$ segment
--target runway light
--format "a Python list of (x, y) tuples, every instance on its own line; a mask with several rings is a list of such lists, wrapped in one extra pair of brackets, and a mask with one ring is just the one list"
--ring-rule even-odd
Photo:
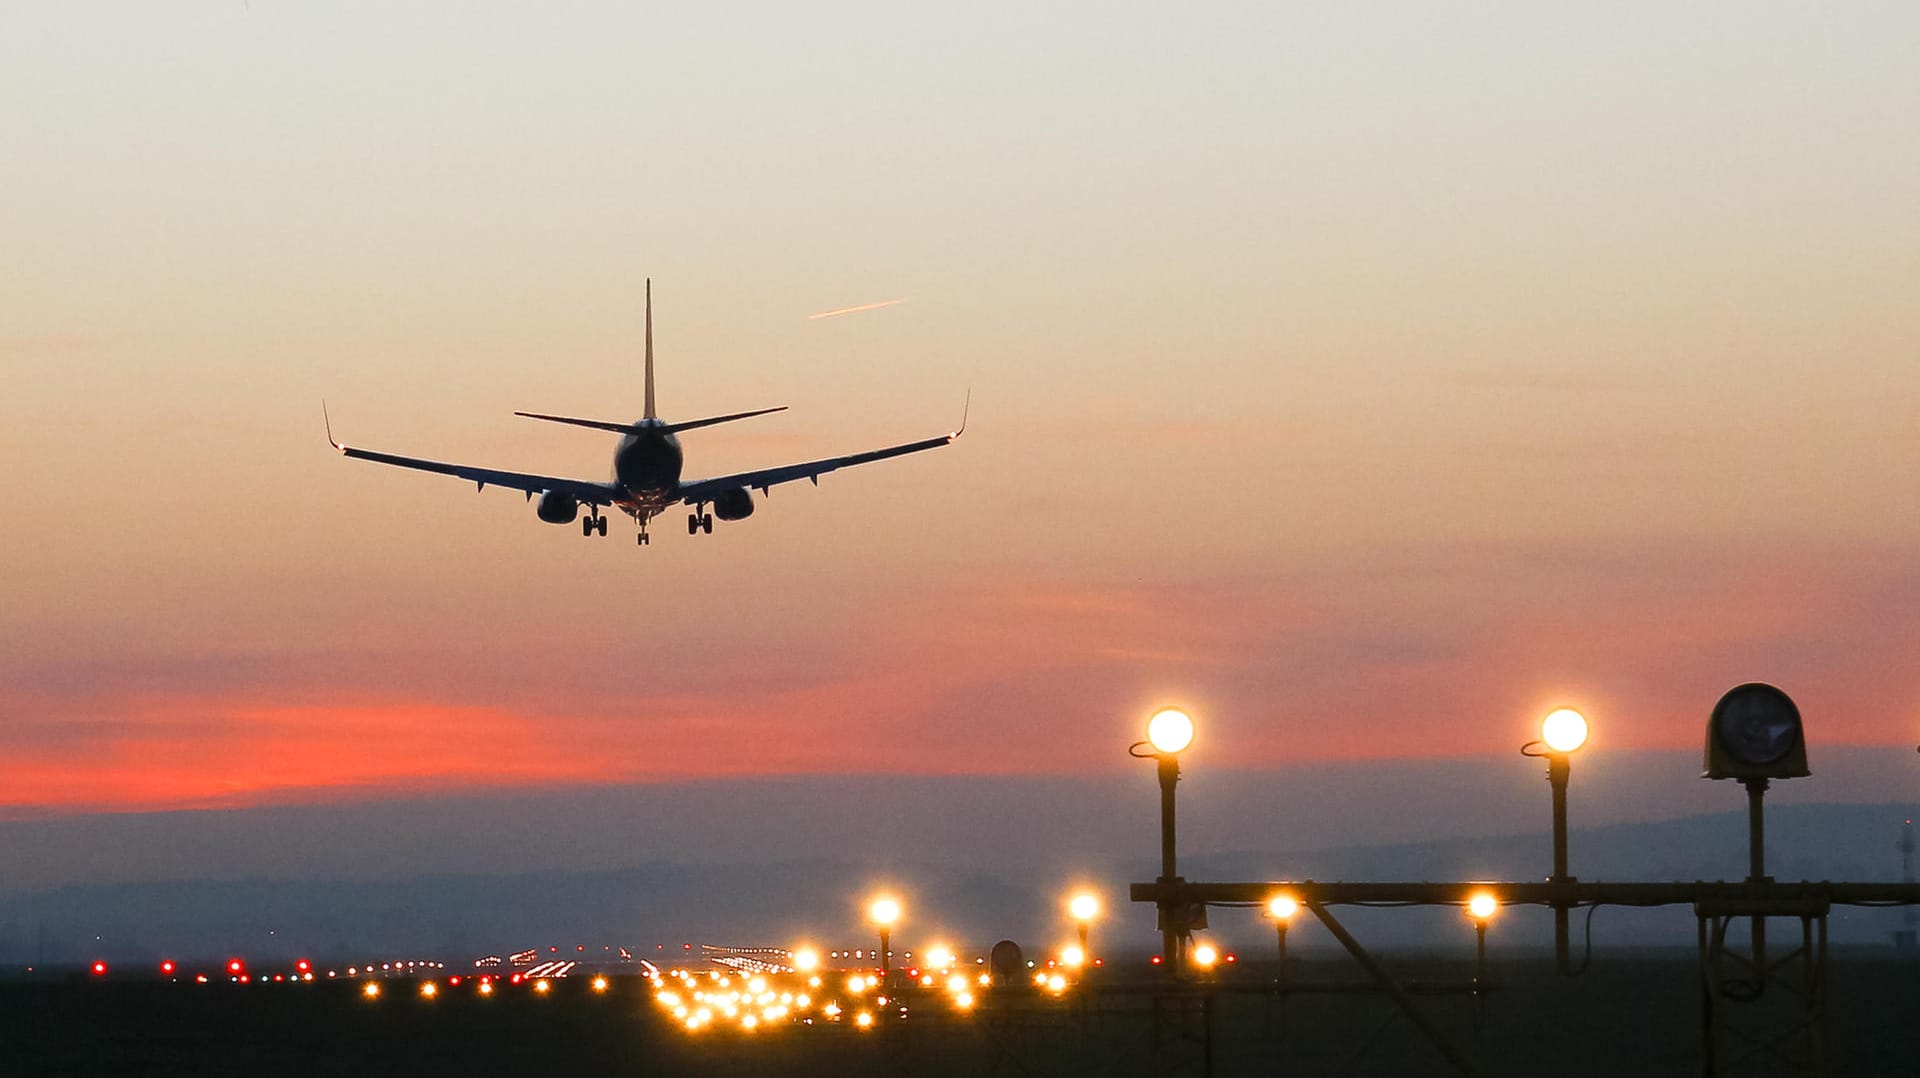
[(227, 970), (230, 975), (238, 975), (244, 971), (244, 964), (242, 960), (238, 958), (232, 958), (227, 964)]
[(108, 971), (108, 966), (106, 962), (102, 961), (94, 961), (90, 968), (93, 975), (97, 977), (105, 977)]
[(861, 1029), (869, 1029), (873, 1024), (873, 1015), (865, 1010), (857, 1014), (855, 1018), (856, 1025)]
[(175, 963), (170, 960), (164, 960), (160, 965), (160, 973), (165, 976), (170, 976), (175, 972), (176, 968)]
[(541, 979), (535, 983), (534, 987), (536, 992), (544, 995), (550, 991), (550, 985), (547, 980)]
[(932, 969), (943, 970), (950, 968), (954, 964), (955, 958), (951, 949), (943, 945), (935, 945), (926, 952), (927, 965)]
[(491, 995), (495, 989), (490, 981), (482, 981), (478, 990), (480, 994), (484, 996)]
[(608, 991), (609, 983), (606, 977), (602, 976), (598, 976), (592, 982), (592, 989), (599, 994)]
[(1191, 718), (1182, 710), (1175, 708), (1166, 708), (1151, 716), (1148, 725), (1148, 740), (1157, 751), (1164, 754), (1178, 754), (1190, 746), (1194, 735), (1194, 728)]
[(381, 988), (379, 983), (374, 981), (369, 981), (363, 984), (362, 991), (363, 996), (369, 999), (377, 998), (381, 992)]
[(1477, 921), (1485, 921), (1492, 917), (1498, 909), (1499, 905), (1497, 898), (1490, 892), (1481, 891), (1475, 893), (1469, 898), (1466, 909), (1469, 916)]
[(1579, 711), (1569, 708), (1560, 708), (1549, 713), (1542, 721), (1542, 738), (1551, 750), (1558, 753), (1570, 753), (1582, 747), (1588, 738), (1589, 729), (1587, 720)]
[(809, 973), (818, 968), (820, 961), (820, 956), (818, 952), (810, 948), (802, 948), (794, 953), (794, 965), (796, 970), (803, 973)]
[(1274, 896), (1267, 904), (1266, 911), (1268, 916), (1276, 920), (1283, 921), (1290, 920), (1298, 911), (1298, 902), (1290, 896), (1282, 894)]
[(1063, 948), (1061, 954), (1061, 963), (1070, 968), (1078, 968), (1085, 964), (1085, 952), (1078, 944), (1070, 944)]
[(1192, 955), (1194, 964), (1203, 969), (1211, 968), (1216, 964), (1219, 958), (1219, 953), (1213, 945), (1206, 943), (1201, 943), (1194, 948)]
[(436, 982), (430, 980), (423, 983), (420, 988), (420, 993), (424, 998), (431, 999), (436, 997), (439, 990)]

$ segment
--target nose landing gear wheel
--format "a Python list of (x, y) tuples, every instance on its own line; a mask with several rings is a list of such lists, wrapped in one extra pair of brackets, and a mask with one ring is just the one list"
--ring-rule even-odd
[(650, 545), (649, 535), (643, 531), (637, 535), (637, 545), (644, 546)]

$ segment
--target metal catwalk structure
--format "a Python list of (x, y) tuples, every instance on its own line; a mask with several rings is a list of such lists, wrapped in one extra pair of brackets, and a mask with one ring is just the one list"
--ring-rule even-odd
[[(1187, 999), (1201, 986), (1186, 982), (1192, 931), (1205, 927), (1207, 907), (1267, 907), (1278, 925), (1283, 975), (1287, 917), (1297, 908), (1309, 911), (1459, 1074), (1478, 1075), (1481, 1069), (1332, 912), (1332, 907), (1461, 907), (1475, 920), (1479, 947), (1475, 986), (1485, 985), (1485, 924), (1498, 906), (1538, 906), (1554, 910), (1556, 961), (1561, 975), (1577, 974), (1570, 962), (1569, 921), (1572, 911), (1601, 907), (1690, 906), (1697, 923), (1701, 1074), (1728, 1074), (1764, 1060), (1809, 1074), (1829, 1073), (1824, 1032), (1828, 959), (1828, 917), (1832, 907), (1920, 906), (1920, 884), (1773, 880), (1764, 865), (1764, 795), (1772, 780), (1809, 775), (1799, 713), (1785, 694), (1766, 684), (1738, 686), (1721, 699), (1709, 721), (1704, 778), (1733, 778), (1745, 787), (1748, 802), (1750, 875), (1744, 881), (1582, 882), (1569, 873), (1567, 853), (1566, 797), (1571, 755), (1586, 742), (1586, 720), (1568, 708), (1554, 711), (1543, 724), (1543, 739), (1522, 747), (1523, 755), (1546, 758), (1553, 792), (1553, 874), (1544, 881), (1338, 882), (1279, 880), (1247, 882), (1191, 882), (1178, 875), (1173, 791), (1180, 777), (1178, 756), (1192, 741), (1191, 719), (1174, 709), (1157, 714), (1131, 755), (1157, 760), (1161, 792), (1162, 874), (1153, 882), (1131, 884), (1130, 899), (1156, 905), (1169, 999)], [(1784, 953), (1768, 954), (1768, 925), (1797, 922), (1797, 943)]]

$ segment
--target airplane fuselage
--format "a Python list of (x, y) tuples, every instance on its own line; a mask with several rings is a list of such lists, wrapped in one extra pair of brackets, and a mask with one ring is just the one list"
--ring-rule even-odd
[(622, 437), (614, 453), (612, 479), (628, 497), (620, 506), (638, 519), (657, 514), (673, 501), (681, 480), (683, 455), (678, 439), (662, 420), (644, 419), (636, 422), (634, 432)]

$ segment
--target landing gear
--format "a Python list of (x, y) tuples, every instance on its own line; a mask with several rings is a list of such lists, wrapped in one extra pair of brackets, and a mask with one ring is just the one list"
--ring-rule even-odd
[(596, 514), (582, 518), (582, 536), (590, 536), (596, 533), (604, 537), (607, 533), (607, 526), (606, 517)]
[(643, 530), (636, 537), (638, 545), (643, 546), (650, 545), (649, 535)]
[(697, 512), (689, 515), (688, 522), (688, 534), (691, 535), (703, 532), (711, 534), (713, 526), (713, 519), (711, 513), (701, 513)]

